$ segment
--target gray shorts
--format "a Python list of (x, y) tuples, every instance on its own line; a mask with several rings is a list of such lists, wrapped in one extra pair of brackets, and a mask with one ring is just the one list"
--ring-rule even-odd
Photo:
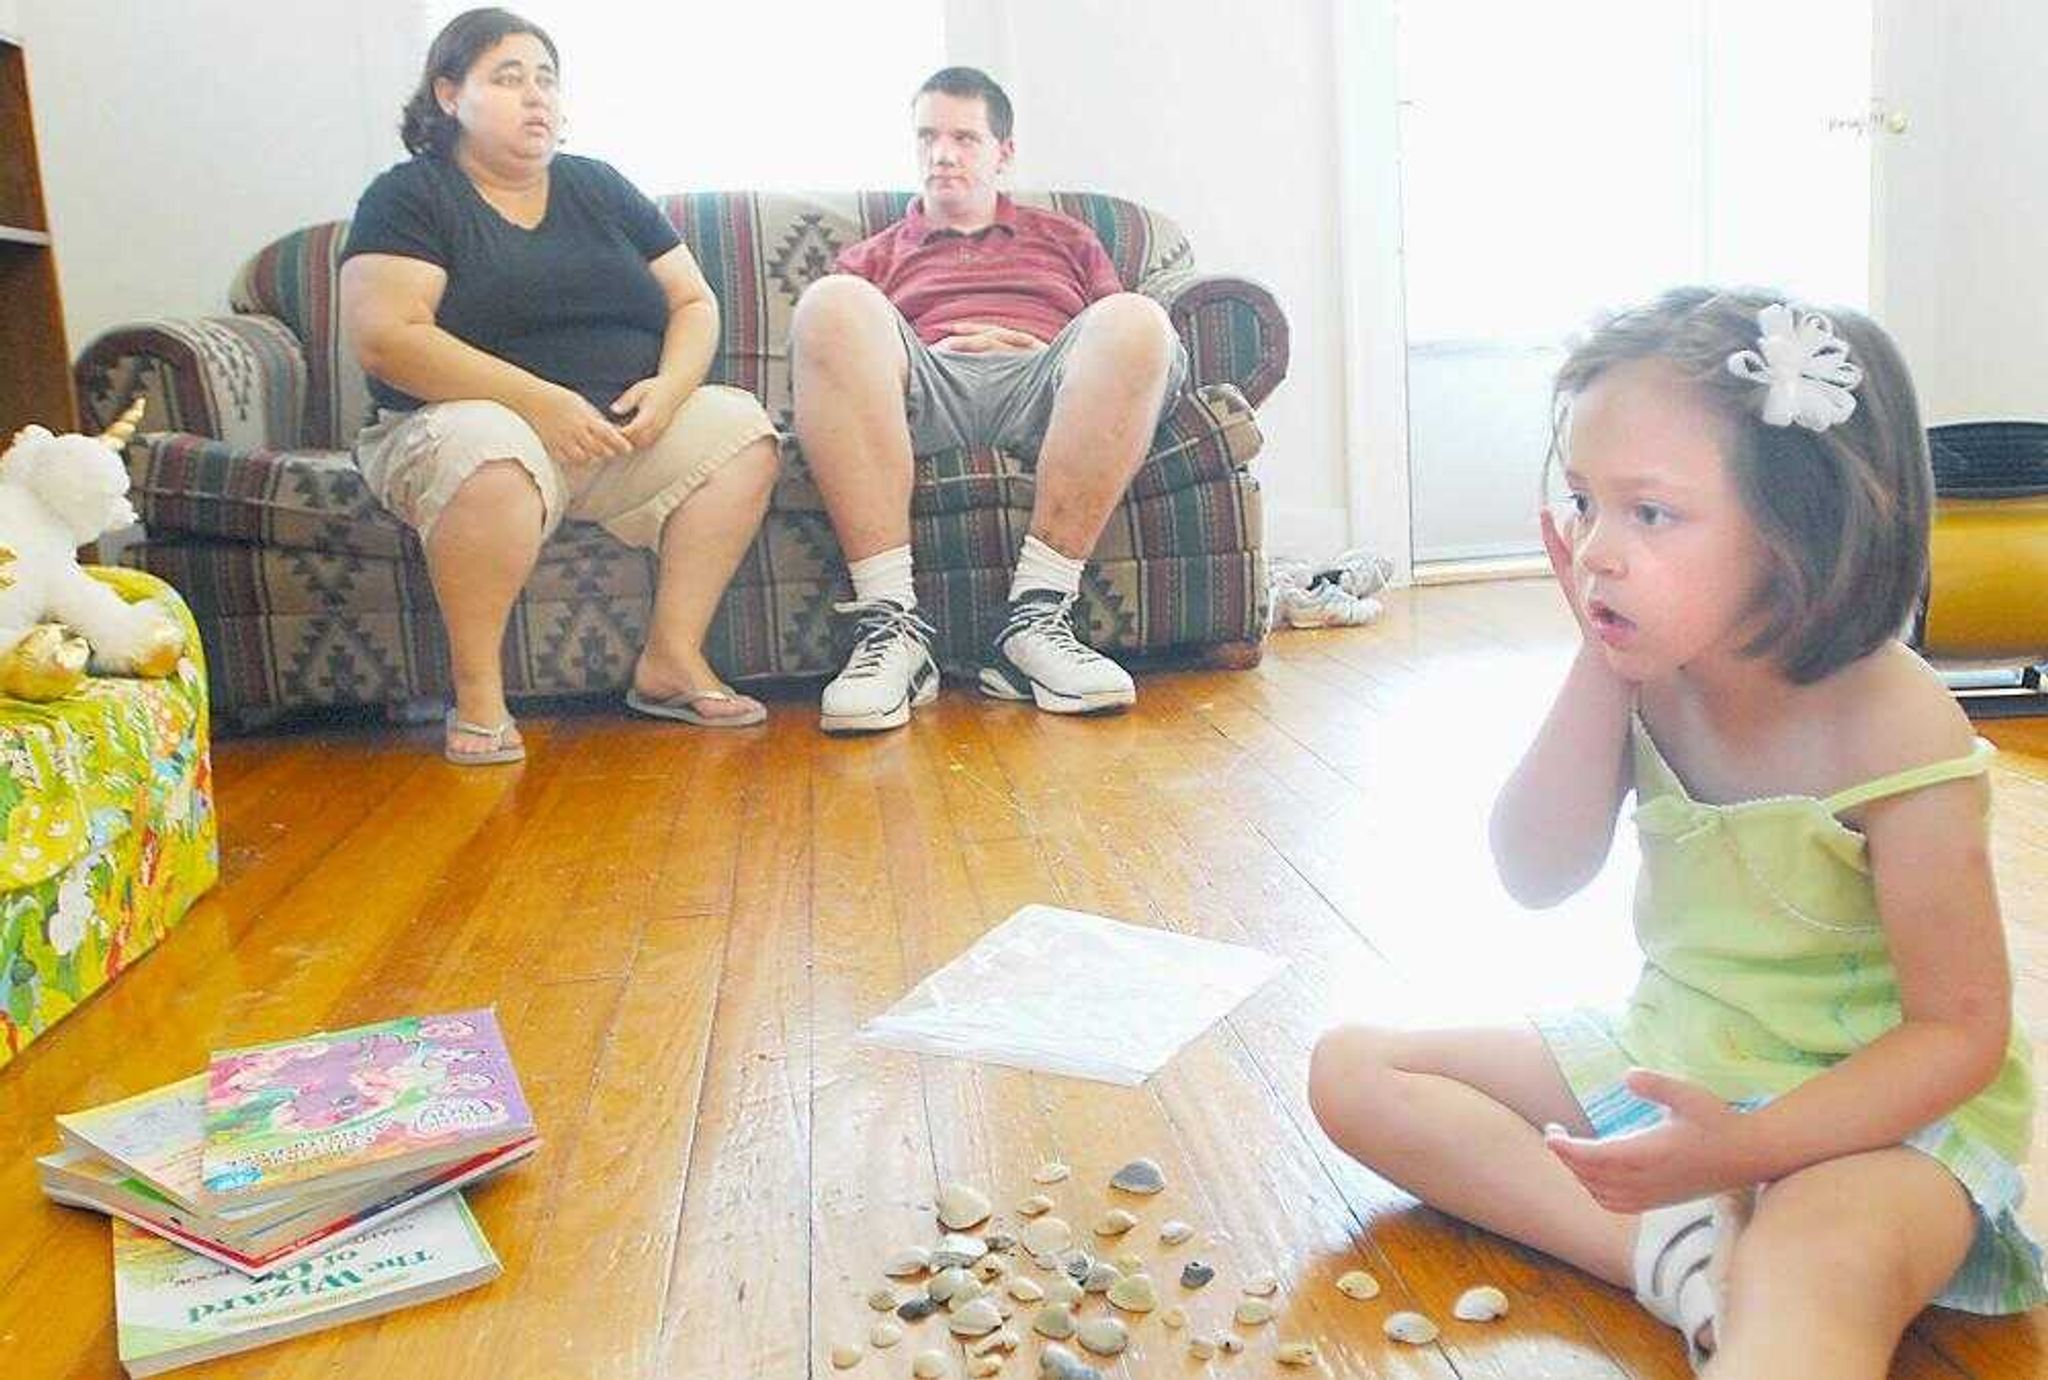
[[(1026, 458), (1035, 458), (1046, 434), (1065, 369), (1082, 324), (1099, 302), (1072, 319), (1042, 351), (971, 353), (936, 350), (925, 344), (899, 312), (897, 320), (907, 355), (906, 410), (912, 453), (921, 456), (950, 449), (986, 444)], [(1186, 345), (1176, 338), (1159, 416), (1162, 422), (1174, 407), (1190, 373)]]

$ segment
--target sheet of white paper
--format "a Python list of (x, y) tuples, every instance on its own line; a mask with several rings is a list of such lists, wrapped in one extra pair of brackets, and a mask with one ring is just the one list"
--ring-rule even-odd
[(1020, 909), (862, 1028), (856, 1037), (863, 1042), (1135, 1086), (1158, 1071), (1182, 1046), (1217, 1022), (1285, 966), (1284, 960), (1263, 951), (1043, 905)]

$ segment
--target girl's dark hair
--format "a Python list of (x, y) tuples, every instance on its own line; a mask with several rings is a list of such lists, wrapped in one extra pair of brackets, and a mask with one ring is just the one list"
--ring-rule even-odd
[(1862, 372), (1851, 417), (1820, 432), (1763, 423), (1759, 413), (1762, 387), (1729, 371), (1729, 355), (1758, 347), (1760, 310), (1776, 302), (1809, 311), (1779, 292), (1685, 286), (1606, 319), (1572, 348), (1555, 381), (1552, 464), (1561, 464), (1571, 401), (1611, 366), (1651, 357), (1671, 364), (1728, 426), (1730, 467), (1766, 551), (1768, 566), (1752, 607), (1763, 627), (1745, 651), (1774, 660), (1793, 683), (1811, 683), (1877, 649), (1903, 630), (1922, 591), (1927, 566), (1933, 487), (1926, 436), (1909, 372), (1893, 340), (1860, 312), (1832, 309), (1824, 313)]
[(442, 110), (434, 90), (436, 79), (444, 79), (460, 84), (477, 60), (506, 37), (517, 34), (531, 34), (544, 46), (559, 75), (560, 61), (553, 41), (541, 27), (500, 7), (470, 9), (449, 21), (430, 45), (420, 83), (403, 108), (400, 129), (402, 143), (409, 153), (447, 156), (453, 149), (461, 129), (457, 120)]

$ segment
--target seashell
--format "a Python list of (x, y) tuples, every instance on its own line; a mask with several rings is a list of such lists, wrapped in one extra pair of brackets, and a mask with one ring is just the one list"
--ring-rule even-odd
[(1049, 1303), (1038, 1311), (1032, 1322), (1032, 1330), (1042, 1336), (1060, 1340), (1070, 1338), (1074, 1335), (1075, 1327), (1070, 1308), (1066, 1305)]
[(884, 1349), (895, 1346), (904, 1336), (903, 1328), (896, 1322), (886, 1319), (875, 1321), (869, 1332), (869, 1343), (877, 1349)]
[(956, 1336), (969, 1337), (979, 1337), (994, 1331), (1002, 1326), (1003, 1320), (992, 1301), (986, 1298), (978, 1298), (971, 1301), (948, 1318), (948, 1330)]
[(1505, 1316), (1509, 1310), (1508, 1299), (1501, 1289), (1488, 1285), (1481, 1285), (1465, 1290), (1453, 1304), (1453, 1315), (1460, 1320), (1476, 1322), (1492, 1321)]
[(1283, 1365), (1302, 1367), (1314, 1365), (1318, 1359), (1316, 1347), (1311, 1343), (1303, 1341), (1281, 1343), (1275, 1354), (1276, 1360)]
[(939, 1307), (939, 1301), (932, 1298), (927, 1294), (915, 1294), (904, 1301), (896, 1310), (896, 1316), (906, 1322), (917, 1322), (937, 1311)]
[(1042, 1380), (1103, 1380), (1102, 1374), (1097, 1368), (1081, 1362), (1072, 1352), (1055, 1343), (1047, 1345), (1041, 1353), (1039, 1373)]
[(929, 1268), (935, 1272), (958, 1266), (972, 1265), (989, 1252), (986, 1243), (981, 1237), (958, 1233), (947, 1233), (930, 1255)]
[(1125, 1350), (1129, 1342), (1129, 1331), (1121, 1321), (1113, 1317), (1095, 1317), (1081, 1322), (1076, 1329), (1076, 1339), (1085, 1350), (1101, 1356), (1114, 1356)]
[(1107, 1299), (1112, 1306), (1128, 1312), (1139, 1313), (1152, 1312), (1158, 1305), (1157, 1291), (1150, 1277), (1142, 1272), (1128, 1275), (1112, 1284), (1107, 1292)]
[(1071, 1225), (1058, 1216), (1042, 1216), (1026, 1223), (1022, 1230), (1022, 1240), (1028, 1252), (1035, 1256), (1059, 1254), (1070, 1247), (1073, 1239)]
[(1066, 1164), (1056, 1161), (1047, 1161), (1032, 1173), (1033, 1181), (1042, 1185), (1048, 1185), (1062, 1181), (1069, 1177), (1071, 1171)]
[(948, 1375), (949, 1371), (946, 1353), (935, 1349), (920, 1351), (913, 1360), (912, 1374), (919, 1380), (937, 1380)]
[(1007, 1254), (1017, 1245), (1018, 1239), (1015, 1234), (1001, 1229), (985, 1232), (983, 1238), (988, 1252)]
[(1216, 1335), (1216, 1343), (1224, 1353), (1233, 1355), (1242, 1352), (1245, 1348), (1245, 1342), (1237, 1333), (1227, 1330), (1221, 1330)]
[(1080, 1302), (1085, 1296), (1085, 1292), (1078, 1283), (1070, 1278), (1062, 1276), (1046, 1286), (1045, 1292), (1046, 1302), (1070, 1306)]
[(1189, 1354), (1196, 1359), (1206, 1360), (1214, 1356), (1217, 1350), (1217, 1343), (1206, 1335), (1195, 1335), (1189, 1339), (1188, 1348)]
[(1081, 1282), (1085, 1293), (1105, 1293), (1123, 1278), (1122, 1273), (1115, 1265), (1108, 1262), (1097, 1262), (1092, 1266), (1087, 1275)]
[(1006, 1280), (1005, 1288), (1010, 1297), (1022, 1303), (1036, 1303), (1046, 1298), (1046, 1291), (1032, 1279), (1023, 1275), (1013, 1275)]
[(970, 1303), (987, 1295), (988, 1291), (980, 1282), (971, 1280), (956, 1289), (946, 1301), (946, 1309), (951, 1314), (957, 1314)]
[(864, 1355), (863, 1348), (856, 1344), (842, 1344), (832, 1346), (829, 1358), (834, 1368), (842, 1370), (849, 1369), (858, 1364)]
[(983, 1258), (974, 1265), (974, 1272), (982, 1281), (990, 1281), (1005, 1275), (1009, 1269), (1008, 1262), (999, 1256), (991, 1254)]
[(1189, 1224), (1179, 1219), (1172, 1219), (1163, 1224), (1159, 1233), (1159, 1239), (1162, 1244), (1171, 1246), (1183, 1243), (1193, 1235), (1193, 1229)]
[(1120, 1236), (1132, 1229), (1137, 1223), (1136, 1217), (1125, 1209), (1112, 1209), (1096, 1222), (1093, 1228), (1096, 1235), (1106, 1237)]
[(883, 1273), (890, 1278), (910, 1278), (925, 1273), (931, 1267), (931, 1251), (921, 1247), (911, 1247), (897, 1251), (888, 1258), (883, 1267)]
[(1277, 1291), (1279, 1284), (1278, 1277), (1269, 1272), (1262, 1272), (1247, 1279), (1242, 1287), (1243, 1294), (1268, 1298)]
[(958, 1266), (952, 1266), (933, 1275), (926, 1285), (926, 1292), (929, 1298), (936, 1303), (943, 1303), (951, 1299), (956, 1292), (972, 1283), (971, 1279), (966, 1270)]
[(1255, 1326), (1270, 1322), (1276, 1314), (1272, 1304), (1265, 1298), (1253, 1296), (1246, 1296), (1239, 1301), (1234, 1311), (1234, 1318), (1238, 1323)]
[(1013, 1351), (1020, 1345), (1022, 1340), (1018, 1333), (1011, 1328), (1003, 1327), (968, 1345), (967, 1350), (974, 1355), (982, 1355), (997, 1351)]
[(942, 1225), (953, 1231), (962, 1231), (985, 1220), (993, 1208), (988, 1197), (970, 1186), (952, 1182), (943, 1188), (938, 1196), (937, 1215)]
[(1439, 1329), (1431, 1320), (1419, 1313), (1408, 1311), (1399, 1311), (1388, 1316), (1383, 1323), (1383, 1332), (1391, 1339), (1414, 1345), (1423, 1345), (1435, 1340), (1439, 1334)]
[(1187, 1315), (1184, 1308), (1174, 1304), (1161, 1312), (1160, 1319), (1163, 1325), (1170, 1329), (1178, 1330), (1184, 1327), (1187, 1321)]
[(1184, 1265), (1180, 1278), (1181, 1286), (1190, 1289), (1199, 1289), (1215, 1278), (1215, 1268), (1199, 1260), (1190, 1260)]
[(1084, 1281), (1096, 1262), (1086, 1251), (1077, 1248), (1061, 1254), (1059, 1268), (1064, 1274), (1078, 1283)]
[(1016, 1210), (1022, 1216), (1028, 1218), (1040, 1216), (1054, 1208), (1054, 1200), (1045, 1194), (1034, 1194), (1019, 1203)]
[(1339, 1277), (1334, 1284), (1337, 1289), (1354, 1300), (1369, 1300), (1381, 1293), (1381, 1286), (1374, 1276), (1364, 1270), (1353, 1270)]
[(1003, 1367), (1003, 1359), (989, 1354), (970, 1359), (967, 1365), (967, 1374), (972, 1377), (989, 1377), (1000, 1373)]
[(1165, 1179), (1159, 1164), (1147, 1158), (1140, 1158), (1125, 1164), (1112, 1176), (1110, 1183), (1112, 1187), (1126, 1192), (1143, 1195), (1157, 1194), (1165, 1187)]

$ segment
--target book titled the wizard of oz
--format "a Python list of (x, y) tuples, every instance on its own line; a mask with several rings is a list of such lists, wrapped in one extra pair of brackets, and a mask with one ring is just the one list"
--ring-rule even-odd
[(450, 1194), (314, 1258), (253, 1278), (121, 1221), (112, 1222), (119, 1359), (132, 1377), (146, 1376), (249, 1349), (311, 1331), (421, 1303), (489, 1281), (501, 1268), (461, 1195)]
[(406, 1017), (345, 1030), (215, 1053), (207, 1075), (202, 1185), (213, 1204), (244, 1203), (379, 1178), (478, 1155), (534, 1135), (533, 1121), (491, 1009), (441, 1015)]

